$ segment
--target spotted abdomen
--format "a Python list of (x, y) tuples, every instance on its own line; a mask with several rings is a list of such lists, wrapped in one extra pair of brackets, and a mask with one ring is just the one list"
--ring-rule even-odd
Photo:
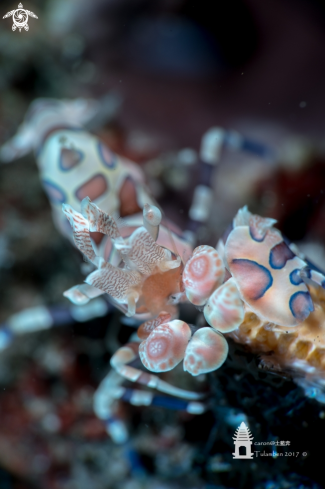
[(273, 229), (268, 229), (262, 238), (252, 233), (249, 226), (238, 226), (230, 234), (225, 245), (225, 254), (231, 274), (235, 278), (241, 297), (257, 315), (266, 320), (282, 326), (295, 326), (306, 319), (313, 309), (313, 303), (307, 287), (300, 276), (300, 270), (305, 267), (306, 263), (295, 255), (283, 240), (281, 233)]

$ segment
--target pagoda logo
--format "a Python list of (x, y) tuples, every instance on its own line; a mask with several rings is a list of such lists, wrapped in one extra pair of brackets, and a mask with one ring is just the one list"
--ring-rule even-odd
[(253, 458), (253, 454), (251, 449), (253, 437), (251, 434), (249, 429), (243, 421), (235, 432), (235, 436), (233, 437), (235, 446), (235, 453), (233, 453), (233, 459), (249, 459)]

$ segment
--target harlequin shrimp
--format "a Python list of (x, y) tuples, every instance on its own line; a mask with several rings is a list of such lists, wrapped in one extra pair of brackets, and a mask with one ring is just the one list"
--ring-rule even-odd
[[(210, 327), (198, 329), (177, 319), (176, 303), (190, 299), (191, 287), (189, 281), (182, 281), (198, 228), (207, 221), (213, 200), (212, 176), (220, 161), (223, 148), (247, 151), (267, 160), (273, 155), (265, 146), (246, 139), (234, 131), (212, 128), (203, 136), (200, 151), (200, 177), (194, 192), (193, 202), (189, 212), (188, 233), (184, 234), (174, 225), (162, 220), (161, 213), (145, 188), (143, 175), (135, 164), (114, 154), (97, 138), (83, 128), (98, 114), (100, 103), (90, 100), (59, 101), (50, 99), (40, 99), (33, 102), (18, 133), (0, 149), (1, 160), (9, 162), (34, 149), (43, 185), (51, 203), (54, 221), (60, 232), (71, 238), (96, 270), (88, 276), (85, 283), (72, 288), (64, 294), (75, 304), (83, 307), (53, 308), (41, 307), (23, 311), (10, 318), (0, 332), (0, 347), (6, 347), (17, 334), (48, 328), (61, 323), (65, 324), (107, 314), (107, 302), (94, 298), (109, 293), (111, 302), (130, 317), (149, 321), (139, 332), (143, 341), (139, 348), (138, 340), (118, 351), (111, 361), (117, 373), (111, 372), (101, 385), (95, 398), (95, 411), (108, 420), (113, 420), (106, 412), (115, 395), (139, 404), (173, 405), (197, 414), (206, 408), (199, 394), (176, 388), (127, 364), (139, 356), (147, 367), (156, 372), (170, 369), (185, 358), (184, 365), (193, 375), (219, 367), (227, 356), (227, 344), (223, 336)], [(120, 386), (124, 377), (184, 399), (176, 401), (139, 390), (126, 391)], [(161, 353), (160, 338), (168, 338), (175, 344), (171, 351), (167, 340), (164, 349), (170, 351), (166, 359), (160, 359), (158, 368), (149, 357), (152, 334), (156, 339), (157, 351)], [(218, 261), (217, 270), (218, 280), (203, 287), (207, 295), (223, 284), (228, 272), (224, 273)], [(206, 356), (204, 360), (200, 357), (196, 366), (195, 359), (202, 347)], [(73, 234), (60, 209), (62, 205), (73, 229)], [(113, 216), (121, 216), (125, 219), (116, 224)], [(199, 251), (195, 249), (195, 256), (206, 252), (204, 247)], [(108, 386), (114, 386), (112, 393), (108, 394)], [(103, 240), (94, 242), (100, 234)]]
[[(65, 236), (72, 240), (70, 228), (61, 211), (62, 204), (72, 205), (80, 210), (81, 202), (87, 194), (109, 212), (123, 216), (141, 211), (144, 202), (151, 202), (151, 198), (145, 188), (143, 175), (136, 164), (111, 152), (107, 146), (86, 130), (85, 125), (95, 127), (97, 118), (108, 120), (115, 112), (120, 102), (116, 95), (112, 94), (99, 101), (88, 99), (65, 100), (47, 99), (37, 99), (30, 105), (23, 123), (19, 128), (15, 136), (0, 148), (0, 160), (8, 163), (34, 150), (42, 184), (51, 204), (53, 220), (58, 230)], [(109, 307), (106, 302), (99, 299), (92, 304), (78, 311), (73, 307), (58, 306), (49, 308), (44, 306), (30, 308), (14, 315), (7, 320), (0, 330), (0, 349), (6, 347), (17, 334), (45, 329), (62, 324), (68, 324), (81, 320), (85, 321), (91, 318), (107, 314)]]
[[(138, 166), (130, 161), (115, 154), (97, 138), (88, 132), (84, 126), (95, 127), (97, 119), (109, 118), (114, 114), (120, 102), (114, 93), (99, 101), (88, 99), (65, 100), (45, 99), (36, 99), (30, 106), (23, 123), (19, 128), (15, 136), (0, 148), (0, 159), (4, 162), (10, 162), (34, 150), (43, 186), (50, 200), (54, 222), (61, 233), (72, 240), (72, 233), (67, 221), (61, 211), (61, 204), (69, 205), (81, 212), (81, 202), (87, 195), (107, 213), (114, 216), (128, 216), (128, 225), (120, 229), (122, 236), (130, 236), (135, 229), (142, 225), (141, 211), (145, 203), (152, 204), (153, 200), (144, 184), (144, 177)], [(245, 138), (236, 132), (216, 127), (211, 129), (203, 136), (200, 151), (200, 178), (194, 192), (193, 202), (189, 212), (188, 232), (183, 233), (173, 225), (172, 238), (175, 244), (171, 246), (170, 231), (164, 226), (160, 226), (159, 240), (173, 248), (179, 244), (186, 254), (191, 253), (191, 246), (195, 241), (198, 228), (207, 221), (212, 203), (212, 175), (220, 161), (223, 148), (246, 151), (268, 160), (273, 157), (271, 151), (263, 145)], [(50, 327), (62, 323), (99, 316), (106, 314), (108, 306), (106, 302), (99, 299), (86, 307), (84, 303), (98, 295), (93, 287), (93, 296), (88, 286), (84, 283), (74, 294), (76, 304), (84, 304), (83, 308), (77, 311), (75, 307), (43, 307), (31, 308), (15, 315), (9, 319), (0, 331), (0, 344), (4, 347), (10, 343), (15, 335)], [(103, 239), (100, 246), (104, 259), (114, 264), (119, 261), (118, 251)], [(92, 232), (92, 238), (97, 236)]]
[[(325, 383), (324, 305), (325, 292), (322, 287), (325, 283), (325, 276), (309, 267), (306, 261), (298, 256), (294, 245), (288, 245), (281, 234), (274, 226), (275, 220), (251, 214), (246, 207), (240, 210), (234, 219), (232, 228), (224, 240), (220, 240), (216, 249), (209, 246), (198, 246), (185, 264), (166, 255), (163, 247), (158, 251), (154, 238), (157, 234), (157, 229), (153, 234), (146, 223), (146, 212), (158, 213), (154, 207), (144, 211), (144, 226), (139, 233), (135, 232), (126, 242), (122, 242), (113, 219), (85, 199), (83, 217), (71, 209), (63, 208), (72, 226), (77, 246), (82, 250), (93, 226), (107, 233), (120, 253), (124, 268), (114, 268), (105, 262), (97, 261), (98, 270), (87, 277), (87, 284), (111, 295), (114, 299), (127, 306), (127, 315), (136, 314), (146, 304), (146, 294), (151, 292), (144, 286), (148, 280), (163, 281), (164, 273), (170, 273), (169, 266), (179, 270), (174, 292), (169, 296), (165, 295), (166, 304), (189, 301), (202, 311), (207, 324), (201, 328), (177, 319), (175, 312), (162, 310), (159, 315), (143, 323), (138, 330), (138, 342), (132, 342), (119, 350), (111, 359), (111, 364), (117, 373), (130, 381), (140, 383), (185, 400), (183, 408), (193, 413), (202, 413), (206, 407), (201, 395), (176, 388), (132, 366), (138, 356), (146, 369), (154, 373), (169, 371), (182, 362), (184, 370), (195, 376), (213, 371), (221, 367), (227, 357), (228, 349), (226, 337), (230, 337), (257, 353), (265, 355), (264, 362), (280, 370), (294, 371), (296, 376), (300, 374), (321, 386)], [(96, 399), (97, 411), (102, 418), (106, 406), (116, 398), (126, 399), (135, 404), (149, 404), (153, 398), (153, 394), (136, 390), (133, 401), (130, 392), (109, 382), (113, 373), (100, 386)], [(106, 391), (108, 384), (113, 388), (110, 397)], [(156, 315), (156, 311), (146, 307), (146, 312)], [(104, 229), (101, 225), (102, 221), (110, 224)], [(83, 236), (78, 225), (83, 222)], [(140, 239), (141, 234), (146, 234), (146, 240)], [(155, 225), (160, 226), (157, 218)]]
[[(3, 145), (0, 152), (1, 161), (9, 162), (34, 150), (42, 184), (51, 204), (54, 222), (60, 232), (71, 239), (70, 229), (60, 209), (63, 203), (71, 205), (80, 211), (80, 204), (84, 197), (89, 196), (99, 204), (105, 211), (122, 216), (139, 212), (143, 206), (143, 199), (147, 202), (152, 201), (145, 190), (143, 176), (136, 164), (111, 152), (103, 142), (86, 130), (85, 126), (94, 120), (102, 108), (102, 102), (90, 99), (63, 100), (49, 99), (36, 99), (29, 108), (24, 121), (13, 138)], [(107, 103), (109, 111), (114, 112), (116, 103), (112, 96)]]

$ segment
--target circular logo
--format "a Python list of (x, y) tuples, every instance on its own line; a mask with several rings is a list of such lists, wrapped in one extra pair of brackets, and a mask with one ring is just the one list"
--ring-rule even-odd
[(19, 29), (24, 28), (25, 28), (25, 30), (28, 30), (29, 27), (27, 23), (28, 23), (28, 15), (25, 9), (18, 9), (14, 11), (13, 16), (13, 21), (14, 25), (13, 26), (13, 30), (15, 30), (16, 30), (17, 26)]
[(29, 16), (38, 19), (38, 17), (32, 12), (28, 10), (23, 9), (23, 5), (19, 2), (18, 8), (9, 12), (6, 13), (3, 17), (4, 19), (9, 17), (12, 16), (13, 20), (12, 30), (14, 31), (18, 28), (20, 33), (22, 28), (24, 28), (26, 32), (27, 31), (29, 30), (28, 21)]

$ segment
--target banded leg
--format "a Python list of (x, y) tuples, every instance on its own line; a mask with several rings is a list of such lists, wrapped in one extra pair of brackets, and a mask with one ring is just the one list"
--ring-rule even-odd
[(196, 237), (198, 229), (205, 226), (209, 218), (213, 203), (213, 186), (214, 176), (220, 163), (223, 149), (228, 148), (238, 151), (243, 151), (252, 153), (268, 161), (274, 159), (275, 155), (268, 147), (260, 143), (246, 138), (235, 131), (226, 131), (220, 127), (211, 127), (203, 136), (201, 141), (200, 156), (200, 163), (199, 180), (195, 188), (191, 207), (189, 213), (188, 231), (185, 232), (195, 245)]
[(177, 397), (163, 396), (156, 395), (149, 391), (145, 391), (134, 389), (123, 388), (120, 393), (121, 395), (120, 400), (128, 402), (132, 405), (139, 406), (150, 406), (148, 405), (159, 407), (176, 410), (183, 410), (191, 414), (199, 415), (206, 411), (208, 407), (208, 405), (204, 403), (195, 401), (191, 401), (175, 398)]
[(23, 310), (9, 317), (4, 324), (0, 324), (0, 351), (10, 346), (17, 336), (25, 334), (32, 333), (52, 328), (72, 324), (76, 322), (84, 322), (97, 317), (102, 317), (106, 315), (112, 307), (104, 300), (99, 298), (84, 306), (77, 306), (71, 305), (67, 307), (65, 305), (46, 307), (47, 306), (39, 306)]
[[(165, 393), (174, 396), (193, 401), (201, 399), (204, 395), (175, 387), (156, 376), (142, 371), (127, 364), (134, 361), (138, 358), (139, 344), (134, 342), (131, 342), (118, 350), (113, 356), (110, 361), (112, 368), (127, 380), (141, 384)], [(147, 395), (147, 392), (143, 393)]]
[(89, 285), (84, 283), (85, 284), (79, 284), (69, 289), (63, 293), (63, 296), (69, 299), (73, 304), (78, 305), (84, 305), (88, 303), (92, 299), (99, 296), (104, 294), (105, 292)]
[(315, 283), (323, 288), (325, 288), (325, 277), (323, 274), (319, 272), (306, 267), (301, 269), (300, 274), (301, 279), (305, 281), (308, 285), (309, 280)]
[(103, 379), (95, 393), (93, 406), (95, 414), (105, 423), (107, 432), (111, 437), (115, 443), (121, 444), (126, 442), (129, 436), (127, 427), (119, 412), (119, 408), (118, 401), (124, 401), (135, 406), (154, 406), (178, 410), (184, 410), (192, 414), (202, 414), (207, 408), (206, 403), (178, 399), (167, 396), (158, 396), (151, 392), (135, 389), (126, 388), (121, 385), (125, 379), (114, 370), (111, 370), (105, 378)]
[(94, 395), (93, 406), (94, 411), (97, 417), (105, 423), (107, 432), (115, 443), (121, 444), (126, 442), (129, 436), (126, 424), (125, 424), (118, 411), (118, 400), (122, 397), (124, 390), (121, 385), (124, 379), (112, 369), (101, 382)]

